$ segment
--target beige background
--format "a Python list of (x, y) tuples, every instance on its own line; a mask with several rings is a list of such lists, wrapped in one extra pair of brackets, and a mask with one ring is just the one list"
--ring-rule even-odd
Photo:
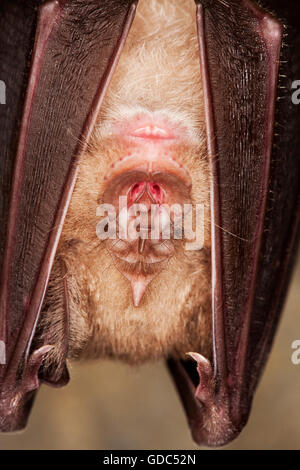
[[(194, 449), (198, 449), (191, 439), (182, 408), (168, 373), (163, 363), (134, 369), (118, 363), (98, 361), (93, 363), (73, 366), (71, 370), (71, 383), (63, 389), (54, 389), (44, 386), (39, 393), (27, 428), (24, 432), (12, 435), (0, 435), (0, 449)], [(300, 449), (300, 365), (296, 366), (291, 363), (291, 343), (296, 339), (300, 339), (300, 263), (298, 263), (283, 314), (281, 323), (275, 344), (254, 401), (252, 413), (247, 427), (228, 449)]]

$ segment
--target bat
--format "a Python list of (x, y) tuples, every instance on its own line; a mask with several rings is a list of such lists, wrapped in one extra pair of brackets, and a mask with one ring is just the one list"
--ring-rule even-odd
[[(107, 357), (135, 364), (165, 358), (186, 411), (193, 438), (198, 444), (221, 446), (236, 438), (247, 422), (255, 389), (271, 348), (289, 281), (299, 233), (299, 113), (292, 99), (292, 83), (300, 76), (299, 7), (295, 1), (269, 0), (260, 5), (250, 0), (187, 1), (181, 0), (71, 0), (0, 1), (1, 43), (0, 80), (6, 85), (6, 104), (0, 106), (1, 165), (0, 306), (0, 430), (6, 432), (24, 428), (39, 385), (65, 386), (69, 379), (66, 360)], [(159, 231), (152, 237), (152, 227)]]

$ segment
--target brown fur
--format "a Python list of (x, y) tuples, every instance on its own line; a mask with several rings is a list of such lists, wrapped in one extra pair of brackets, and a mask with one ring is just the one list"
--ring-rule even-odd
[[(104, 102), (98, 121), (86, 153), (81, 161), (79, 175), (65, 223), (57, 255), (56, 265), (63, 260), (67, 268), (66, 278), (69, 294), (70, 323), (69, 358), (102, 357), (112, 357), (122, 359), (135, 364), (172, 355), (182, 357), (189, 351), (197, 351), (210, 356), (211, 333), (210, 320), (210, 250), (209, 215), (209, 174), (206, 153), (203, 106), (195, 16), (195, 3), (191, 0), (141, 0), (136, 17)], [(175, 255), (169, 260), (166, 267), (149, 285), (139, 307), (134, 307), (129, 283), (116, 268), (104, 244), (96, 237), (96, 227), (98, 220), (96, 213), (104, 187), (103, 178), (112, 162), (117, 161), (123, 151), (122, 144), (111, 132), (111, 126), (115, 121), (133, 116), (139, 111), (167, 116), (172, 122), (183, 124), (187, 129), (189, 136), (188, 144), (175, 143), (173, 150), (181, 159), (192, 178), (192, 203), (204, 203), (206, 208), (205, 247), (200, 251), (185, 251), (182, 242), (178, 244)], [(54, 268), (49, 286), (42, 320), (54, 343), (58, 345), (62, 335), (58, 320), (64, 316), (64, 302), (52, 300), (62, 295), (61, 290), (62, 277), (58, 269)], [(50, 353), (49, 360), (55, 360), (59, 355), (58, 346)]]

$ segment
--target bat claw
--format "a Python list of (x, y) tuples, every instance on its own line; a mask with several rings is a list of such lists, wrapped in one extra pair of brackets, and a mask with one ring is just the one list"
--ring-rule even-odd
[(25, 371), (25, 390), (30, 391), (37, 389), (39, 386), (39, 380), (38, 373), (43, 361), (45, 356), (50, 350), (54, 348), (54, 345), (44, 345), (38, 349), (33, 352), (28, 361)]
[(40, 382), (38, 374), (41, 365), (45, 356), (54, 346), (52, 345), (44, 345), (32, 353), (25, 365), (22, 374), (22, 378), (16, 377), (14, 373), (6, 377), (6, 381), (10, 385), (4, 388), (4, 392), (0, 393), (0, 432), (12, 432), (23, 429), (26, 425), (29, 412), (34, 399), (35, 392), (39, 388)]
[(214, 399), (214, 372), (212, 367), (208, 359), (203, 356), (200, 353), (194, 352), (185, 353), (192, 358), (197, 364), (197, 370), (199, 377), (199, 384), (195, 392), (196, 398), (204, 404), (211, 403)]

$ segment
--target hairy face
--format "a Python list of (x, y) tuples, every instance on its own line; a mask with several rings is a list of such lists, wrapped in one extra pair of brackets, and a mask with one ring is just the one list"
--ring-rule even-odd
[[(135, 20), (103, 104), (97, 124), (80, 163), (78, 178), (66, 219), (45, 303), (42, 321), (52, 333), (54, 343), (62, 335), (61, 320), (66, 304), (70, 317), (69, 357), (113, 357), (136, 363), (167, 356), (184, 357), (187, 352), (196, 350), (210, 356), (209, 347), (211, 341), (210, 320), (210, 249), (209, 196), (210, 178), (206, 149), (202, 92), (196, 31), (194, 2), (171, 0), (140, 1)], [(60, 354), (55, 349), (50, 352), (52, 361)]]

